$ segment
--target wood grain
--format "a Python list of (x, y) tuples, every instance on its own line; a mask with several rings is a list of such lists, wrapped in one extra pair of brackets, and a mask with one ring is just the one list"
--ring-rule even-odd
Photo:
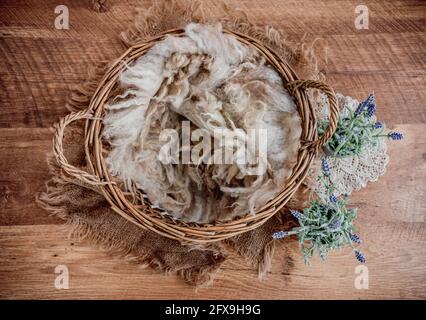
[[(38, 208), (33, 198), (43, 185), (48, 173), (45, 157), (51, 146), (52, 132), (48, 129), (58, 118), (66, 113), (65, 104), (66, 96), (71, 87), (84, 80), (88, 68), (97, 60), (110, 60), (118, 56), (123, 48), (116, 36), (132, 19), (136, 5), (149, 6), (149, 1), (108, 1), (110, 9), (102, 14), (90, 9), (86, 0), (65, 1), (7, 0), (0, 3), (0, 299), (26, 298), (153, 299), (169, 298), (188, 299), (275, 299), (322, 298), (365, 299), (426, 298), (426, 227), (425, 223), (426, 201), (426, 143), (424, 139), (426, 128), (426, 6), (424, 1), (363, 1), (370, 11), (370, 27), (367, 31), (354, 29), (355, 7), (359, 2), (354, 0), (331, 1), (231, 0), (229, 6), (246, 10), (251, 21), (270, 24), (284, 28), (291, 39), (304, 38), (309, 42), (317, 38), (315, 49), (322, 56), (321, 67), (336, 91), (361, 99), (374, 89), (378, 103), (378, 116), (391, 127), (403, 131), (406, 136), (405, 140), (389, 144), (390, 162), (385, 176), (365, 189), (351, 196), (351, 204), (359, 208), (358, 228), (364, 241), (363, 250), (367, 257), (370, 279), (369, 290), (356, 290), (354, 284), (356, 264), (349, 249), (334, 253), (325, 264), (315, 259), (310, 267), (303, 266), (296, 242), (290, 246), (293, 268), (284, 265), (284, 250), (277, 248), (272, 270), (265, 281), (257, 281), (256, 271), (242, 259), (233, 255), (219, 273), (213, 287), (194, 290), (172, 275), (167, 277), (150, 269), (141, 269), (129, 262), (112, 257), (99, 248), (88, 243), (78, 243), (67, 237), (67, 230), (59, 219)], [(61, 3), (70, 8), (70, 30), (54, 29), (54, 8)], [(54, 267), (60, 264), (67, 265), (70, 271), (70, 290), (54, 289)], [(222, 9), (217, 1), (203, 1), (210, 15), (220, 15)]]

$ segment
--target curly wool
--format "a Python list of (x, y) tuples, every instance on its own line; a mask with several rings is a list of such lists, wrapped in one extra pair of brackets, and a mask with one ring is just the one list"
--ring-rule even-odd
[[(279, 192), (295, 163), (300, 142), (301, 128), (300, 117), (277, 72), (268, 66), (256, 50), (241, 43), (233, 36), (222, 32), (221, 24), (207, 25), (191, 23), (186, 25), (184, 37), (170, 36), (159, 42), (120, 75), (119, 82), (124, 92), (109, 103), (104, 121), (104, 135), (110, 142), (111, 146), (107, 161), (111, 173), (123, 181), (129, 189), (132, 183), (145, 192), (152, 204), (166, 210), (175, 217), (185, 221), (202, 223), (230, 219), (248, 213), (253, 213)], [(234, 137), (258, 158), (258, 162), (267, 168), (260, 174), (251, 174), (250, 165), (235, 161), (229, 164), (182, 164), (164, 163), (159, 157), (163, 144), (159, 136), (166, 129), (182, 129), (182, 120), (190, 121), (192, 130), (198, 128), (209, 137), (213, 137), (221, 128), (222, 138)], [(262, 155), (246, 138), (249, 129), (267, 129), (267, 153)], [(220, 148), (227, 146), (219, 143)]]

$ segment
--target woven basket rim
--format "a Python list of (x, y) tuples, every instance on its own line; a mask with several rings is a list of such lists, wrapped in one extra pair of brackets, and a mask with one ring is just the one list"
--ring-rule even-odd
[[(93, 96), (87, 109), (78, 112), (74, 112), (61, 119), (55, 127), (55, 134), (53, 144), (53, 153), (58, 163), (66, 173), (86, 183), (97, 186), (111, 206), (111, 209), (124, 218), (142, 228), (147, 229), (167, 237), (184, 243), (199, 244), (208, 243), (223, 240), (259, 227), (276, 213), (283, 208), (296, 191), (306, 176), (313, 160), (319, 150), (334, 133), (337, 124), (338, 114), (337, 100), (333, 90), (326, 84), (312, 80), (301, 80), (289, 64), (282, 59), (272, 50), (256, 39), (240, 33), (225, 29), (223, 32), (235, 36), (238, 41), (255, 48), (280, 75), (285, 87), (293, 98), (302, 121), (301, 146), (298, 151), (297, 160), (281, 191), (261, 208), (257, 209), (255, 214), (250, 214), (230, 220), (211, 223), (190, 223), (175, 219), (149, 204), (145, 199), (143, 193), (135, 188), (130, 192), (123, 191), (109, 172), (103, 156), (104, 152), (102, 141), (102, 122), (105, 105), (121, 71), (127, 66), (144, 54), (154, 45), (168, 36), (181, 36), (186, 35), (184, 29), (177, 28), (166, 31), (150, 39), (132, 46), (121, 55), (110, 67), (99, 84)], [(86, 158), (90, 172), (86, 172), (69, 164), (63, 153), (63, 138), (65, 129), (70, 123), (82, 119), (86, 120), (85, 131), (85, 146)], [(325, 133), (319, 138), (317, 133), (315, 111), (306, 91), (309, 87), (320, 90), (328, 97), (330, 106), (329, 125)], [(139, 203), (134, 203), (135, 198)]]

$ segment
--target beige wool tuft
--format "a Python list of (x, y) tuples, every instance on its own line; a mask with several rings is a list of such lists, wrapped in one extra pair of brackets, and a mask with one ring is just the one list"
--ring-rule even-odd
[[(144, 191), (153, 205), (163, 208), (175, 217), (185, 221), (203, 223), (229, 219), (254, 212), (277, 194), (284, 184), (295, 162), (300, 144), (301, 127), (300, 118), (292, 99), (284, 88), (280, 77), (254, 49), (239, 42), (235, 37), (222, 32), (221, 24), (207, 25), (191, 23), (186, 26), (184, 37), (170, 36), (158, 43), (121, 74), (119, 80), (124, 93), (109, 102), (104, 120), (104, 135), (111, 145), (107, 160), (110, 171), (130, 188), (132, 183)], [(250, 151), (267, 170), (258, 175), (251, 173), (252, 165), (236, 161), (229, 164), (207, 164), (203, 162), (192, 164), (167, 164), (161, 161), (159, 155), (165, 142), (159, 136), (168, 129), (181, 129), (183, 120), (190, 121), (192, 130), (201, 129), (205, 138), (213, 138), (220, 128), (221, 138), (234, 137)], [(262, 155), (247, 138), (248, 129), (267, 129), (267, 153)], [(178, 146), (181, 141), (170, 141)]]

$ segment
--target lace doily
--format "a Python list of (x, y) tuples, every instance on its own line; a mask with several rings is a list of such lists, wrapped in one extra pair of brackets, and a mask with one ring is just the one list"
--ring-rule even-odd
[[(346, 194), (349, 195), (353, 190), (357, 191), (366, 186), (368, 182), (372, 182), (377, 181), (379, 177), (385, 173), (385, 169), (389, 159), (385, 139), (379, 139), (378, 145), (368, 145), (364, 147), (362, 152), (358, 155), (350, 156), (341, 158), (328, 156), (322, 153), (318, 156), (312, 166), (309, 174), (308, 185), (314, 192), (325, 192), (325, 186), (317, 181), (317, 177), (321, 174), (321, 157), (325, 157), (330, 166), (330, 180), (336, 188), (334, 195)], [(360, 102), (348, 96), (337, 94), (338, 101), (342, 116), (346, 116), (348, 112), (347, 108), (355, 110)], [(319, 118), (326, 119), (328, 112), (328, 101), (325, 96), (320, 96), (320, 111)], [(376, 120), (375, 115), (372, 120)]]

